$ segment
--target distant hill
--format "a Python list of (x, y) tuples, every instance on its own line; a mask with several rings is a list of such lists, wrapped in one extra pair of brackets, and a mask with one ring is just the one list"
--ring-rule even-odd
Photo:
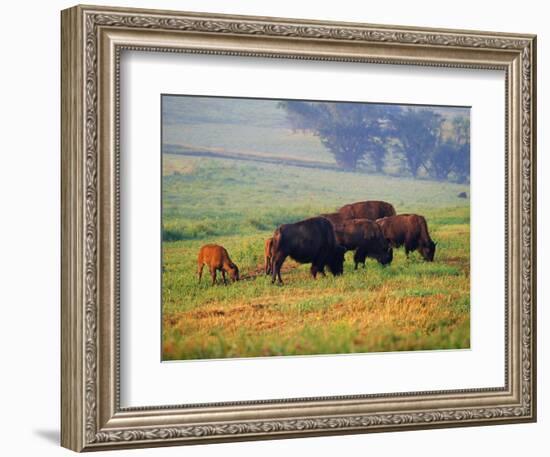
[[(280, 100), (170, 95), (163, 95), (162, 100), (162, 136), (163, 152), (168, 153), (176, 151), (200, 151), (226, 155), (235, 155), (264, 156), (271, 161), (279, 157), (282, 161), (292, 159), (333, 166), (335, 161), (333, 156), (315, 135), (310, 132), (294, 131), (287, 117), (286, 111), (278, 107)], [(469, 108), (455, 107), (431, 107), (444, 117), (448, 126), (455, 116), (469, 116)], [(396, 173), (397, 162), (390, 156), (387, 164), (390, 173)]]
[(163, 122), (168, 125), (197, 124), (212, 123), (217, 124), (246, 125), (262, 127), (289, 129), (290, 125), (286, 117), (285, 111), (277, 108), (278, 100), (230, 98), (216, 97), (174, 96), (163, 96)]

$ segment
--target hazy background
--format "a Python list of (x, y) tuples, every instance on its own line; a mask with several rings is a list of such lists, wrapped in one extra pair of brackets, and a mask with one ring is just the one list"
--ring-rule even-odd
[(264, 161), (284, 160), (288, 163), (400, 176), (409, 176), (465, 183), (469, 181), (470, 153), (469, 107), (440, 107), (355, 103), (315, 102), (211, 97), (177, 96), (166, 95), (162, 97), (163, 135), (163, 152), (200, 155), (206, 153), (229, 157), (244, 157)]

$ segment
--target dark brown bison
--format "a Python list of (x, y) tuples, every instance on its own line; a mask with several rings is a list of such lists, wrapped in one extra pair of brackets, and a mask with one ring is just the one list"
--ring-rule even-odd
[(400, 215), (382, 218), (376, 221), (382, 230), (384, 237), (389, 240), (391, 246), (397, 248), (404, 245), (407, 258), (410, 251), (417, 250), (426, 261), (433, 261), (437, 244), (430, 238), (426, 221), (424, 217), (416, 214), (403, 214)]
[(347, 220), (354, 219), (364, 219), (375, 220), (379, 218), (387, 217), (396, 215), (396, 212), (393, 206), (389, 203), (382, 201), (363, 201), (345, 205), (337, 211), (342, 215), (343, 218)]
[(273, 238), (269, 238), (265, 240), (264, 247), (264, 270), (266, 275), (272, 274), (271, 273), (271, 268), (272, 254)]
[(233, 281), (239, 281), (239, 271), (237, 266), (232, 262), (226, 249), (220, 245), (212, 244), (208, 244), (201, 247), (198, 256), (198, 271), (197, 269), (199, 283), (201, 281), (204, 264), (208, 266), (212, 279), (212, 285), (215, 285), (217, 270), (221, 271), (224, 283), (225, 285), (227, 283), (225, 274), (228, 273)]
[(376, 222), (366, 219), (354, 219), (335, 226), (335, 231), (337, 242), (347, 250), (351, 250), (355, 251), (354, 256), (355, 270), (360, 262), (364, 265), (367, 257), (376, 259), (380, 264), (385, 265), (391, 263), (393, 256), (393, 251), (388, 241), (384, 236), (380, 228)]
[(345, 218), (339, 212), (336, 212), (332, 213), (326, 213), (319, 215), (326, 218), (334, 225), (342, 224), (345, 220)]
[(315, 279), (318, 272), (324, 273), (324, 269), (326, 265), (334, 276), (343, 274), (343, 267), (345, 248), (337, 244), (333, 226), (329, 220), (323, 217), (314, 217), (295, 223), (282, 225), (275, 230), (273, 238), (272, 255), (272, 284), (278, 277), (278, 283), (282, 284), (280, 271), (283, 263), (288, 256), (300, 263), (311, 263), (311, 274)]

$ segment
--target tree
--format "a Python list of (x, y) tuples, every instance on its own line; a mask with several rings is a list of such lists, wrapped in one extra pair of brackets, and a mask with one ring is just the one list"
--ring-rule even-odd
[(450, 139), (440, 141), (439, 145), (433, 151), (430, 161), (429, 172), (435, 178), (439, 180), (446, 180), (453, 169), (456, 158), (456, 143)]
[(452, 171), (455, 173), (459, 182), (468, 182), (470, 177), (470, 119), (466, 117), (455, 117), (452, 122), (454, 131), (456, 148)]
[(385, 124), (383, 107), (376, 105), (352, 103), (303, 102), (301, 101), (284, 101), (278, 105), (286, 110), (289, 121), (295, 130), (303, 130), (310, 131), (319, 138), (321, 142), (333, 155), (338, 165), (342, 168), (348, 170), (356, 169), (358, 162), (365, 157), (371, 160), (376, 170), (381, 171), (384, 163), (385, 149)]
[(439, 143), (440, 138), (442, 121), (442, 116), (430, 109), (422, 108), (414, 108), (408, 107), (400, 110), (392, 116), (391, 121), (393, 133), (399, 144), (399, 148), (405, 159), (408, 169), (413, 176), (417, 177), (421, 167), (429, 172), (429, 161)]
[(444, 139), (442, 134), (438, 145), (434, 150), (430, 159), (429, 166), (430, 175), (437, 179), (442, 180), (452, 178), (459, 182), (465, 182), (469, 180), (470, 166), (469, 120), (465, 117), (455, 117), (452, 122), (452, 131), (448, 133)]
[(282, 101), (278, 103), (278, 107), (284, 109), (287, 117), (294, 130), (306, 131), (314, 129), (317, 124), (320, 120), (321, 113), (321, 109), (313, 103), (298, 101), (288, 100), (286, 101)]
[(366, 161), (371, 164), (378, 173), (383, 173), (383, 169), (388, 149), (388, 137), (384, 134), (380, 134), (379, 136), (371, 137), (368, 143), (368, 148), (365, 153)]
[(278, 105), (286, 111), (287, 117), (294, 129), (312, 132), (333, 155), (339, 167), (348, 170), (355, 170), (360, 162), (379, 172), (383, 172), (386, 158), (390, 149), (396, 150), (407, 170), (416, 178), (423, 168), (431, 177), (440, 180), (453, 178), (463, 183), (469, 179), (470, 158), (469, 119), (465, 116), (454, 116), (452, 123), (452, 133), (449, 133), (449, 123), (445, 124), (445, 135), (442, 128), (445, 118), (434, 108), (410, 107), (403, 107), (396, 105), (380, 105), (356, 103), (339, 103), (292, 101), (284, 101)]

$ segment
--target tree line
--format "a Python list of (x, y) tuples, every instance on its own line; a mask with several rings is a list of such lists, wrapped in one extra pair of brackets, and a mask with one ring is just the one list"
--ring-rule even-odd
[(333, 156), (338, 166), (346, 170), (354, 170), (364, 168), (380, 173), (385, 173), (389, 156), (398, 166), (397, 174), (416, 176), (424, 176), (439, 180), (449, 180), (462, 183), (470, 181), (470, 122), (468, 117), (459, 115), (448, 118), (433, 109), (414, 106), (382, 105), (354, 103), (309, 102), (299, 101), (281, 101), (278, 106), (284, 110), (293, 129), (310, 132), (319, 138), (321, 142)]

